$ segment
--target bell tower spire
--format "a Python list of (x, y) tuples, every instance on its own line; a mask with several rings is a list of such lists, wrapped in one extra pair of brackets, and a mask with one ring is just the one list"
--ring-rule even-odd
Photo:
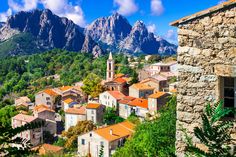
[(107, 61), (107, 70), (106, 81), (112, 81), (113, 80), (115, 75), (114, 66), (114, 61), (112, 57), (112, 53), (110, 51), (109, 57)]

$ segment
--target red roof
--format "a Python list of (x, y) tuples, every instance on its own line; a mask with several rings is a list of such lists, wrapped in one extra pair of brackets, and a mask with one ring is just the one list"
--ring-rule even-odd
[(58, 96), (60, 94), (56, 93), (53, 89), (46, 89), (42, 92), (44, 92), (51, 96)]
[(127, 82), (125, 79), (121, 78), (117, 78), (113, 80), (114, 82), (121, 83), (122, 84)]
[(135, 106), (143, 108), (148, 108), (148, 100), (146, 99), (137, 98), (135, 99), (134, 100), (129, 102), (128, 105), (133, 106)]
[(96, 109), (100, 107), (102, 105), (93, 103), (88, 103), (86, 107), (88, 109)]
[(124, 94), (118, 91), (106, 91), (116, 99), (119, 100), (124, 98), (126, 96)]
[(38, 118), (33, 116), (21, 114), (18, 114), (12, 118), (15, 120), (17, 120), (27, 122), (29, 123), (35, 120), (36, 119)]

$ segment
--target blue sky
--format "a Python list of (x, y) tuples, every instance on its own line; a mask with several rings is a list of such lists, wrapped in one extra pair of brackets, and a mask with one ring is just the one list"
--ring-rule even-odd
[(72, 20), (76, 23), (84, 27), (90, 23), (98, 17), (107, 16), (111, 15), (113, 12), (117, 12), (125, 16), (132, 25), (138, 20), (144, 21), (150, 31), (158, 35), (163, 37), (172, 42), (176, 42), (176, 28), (169, 26), (169, 23), (180, 18), (208, 8), (218, 4), (225, 0), (1, 0), (0, 9), (0, 21), (5, 21), (7, 16), (15, 13), (22, 10), (27, 11), (32, 10), (36, 8), (41, 8), (39, 9), (47, 8), (51, 9), (54, 13), (60, 16), (64, 16)]

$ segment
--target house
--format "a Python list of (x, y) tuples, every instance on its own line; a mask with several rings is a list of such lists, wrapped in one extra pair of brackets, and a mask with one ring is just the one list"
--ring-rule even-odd
[(47, 131), (51, 133), (53, 135), (57, 133), (57, 125), (55, 119), (55, 111), (51, 109), (47, 106), (43, 104), (39, 105), (38, 105), (34, 107), (33, 112), (34, 117), (35, 117), (45, 120), (46, 124), (45, 122), (45, 128), (44, 126), (43, 131)]
[(101, 146), (103, 146), (103, 150), (104, 154), (103, 157), (109, 157), (114, 153), (116, 149), (124, 145), (125, 141), (134, 133), (134, 129), (135, 125), (127, 121), (112, 125), (92, 131), (89, 132), (78, 136), (78, 156), (86, 156), (90, 153), (92, 157), (98, 157), (101, 149)]
[(146, 99), (139, 98), (135, 98), (135, 99), (127, 103), (128, 107), (129, 112), (130, 110), (130, 114), (132, 113), (139, 117), (139, 118), (143, 119), (145, 118), (147, 113), (149, 112), (148, 107), (148, 100)]
[(129, 102), (135, 99), (136, 99), (136, 98), (128, 96), (126, 96), (118, 102), (119, 104), (119, 116), (125, 119), (127, 119), (131, 114), (132, 113), (131, 108), (128, 104)]
[(146, 98), (150, 95), (154, 93), (154, 89), (156, 88), (142, 83), (136, 83), (129, 87), (129, 96), (139, 98)]
[(64, 154), (63, 153), (64, 148), (62, 147), (57, 146), (49, 144), (43, 143), (45, 144), (39, 145), (41, 146), (37, 146), (31, 149), (34, 151), (38, 151), (38, 155), (42, 156), (45, 155), (53, 155), (51, 154), (60, 156)]
[(99, 103), (106, 106), (107, 107), (113, 107), (117, 109), (118, 103), (118, 101), (122, 99), (122, 98), (126, 96), (122, 93), (118, 91), (106, 91), (102, 93), (99, 96)]
[(103, 120), (103, 115), (105, 110), (105, 106), (101, 105), (102, 104), (92, 103), (88, 103), (86, 107), (86, 119), (89, 120), (93, 121), (94, 124), (101, 124)]
[[(177, 59), (179, 64), (178, 71), (179, 76), (177, 88), (178, 93), (177, 100), (176, 148), (176, 155), (180, 157), (185, 156), (185, 133), (186, 133), (196, 139), (193, 133), (193, 128), (200, 125), (201, 121), (200, 115), (201, 115), (204, 108), (207, 103), (213, 103), (221, 99), (224, 101), (224, 107), (229, 107), (236, 108), (236, 65), (235, 67), (236, 59), (236, 38), (235, 34), (236, 32), (235, 28), (236, 24), (236, 0), (229, 0), (225, 2), (213, 7), (178, 20), (171, 23), (172, 26), (178, 27), (178, 39), (179, 43), (178, 52), (178, 57)], [(236, 141), (236, 129), (232, 129), (231, 136)], [(195, 144), (199, 147), (202, 147), (198, 140), (193, 140), (193, 144)], [(187, 130), (183, 133), (182, 125)], [(229, 118), (235, 118), (234, 115), (229, 115)]]
[(148, 109), (150, 113), (153, 113), (157, 111), (158, 110), (168, 102), (168, 96), (170, 96), (170, 94), (165, 92), (157, 92), (151, 95), (149, 95), (148, 100)]
[[(32, 146), (36, 146), (42, 143), (43, 141), (43, 128), (41, 127), (42, 128), (38, 128), (25, 131), (20, 133), (16, 135), (16, 137), (20, 137), (25, 139), (29, 141), (32, 145)], [(12, 118), (12, 128), (16, 128), (24, 125), (28, 123), (37, 122), (39, 122), (43, 120), (41, 119), (33, 116), (21, 114), (18, 114)]]
[(35, 105), (45, 104), (46, 105), (51, 109), (55, 110), (56, 109), (60, 107), (61, 105), (61, 95), (53, 90), (54, 89), (46, 89), (42, 91), (41, 91), (35, 95)]
[(178, 82), (174, 82), (174, 83), (169, 84), (169, 91), (171, 91), (177, 88)]
[(159, 76), (158, 79), (156, 79), (152, 77), (145, 79), (139, 82), (142, 84), (148, 85), (148, 86), (156, 88), (154, 90), (154, 92), (161, 91), (165, 88), (166, 88), (167, 84), (167, 79), (163, 78), (163, 80), (161, 76)]
[(74, 105), (79, 104), (73, 100), (74, 99), (68, 98), (62, 101), (63, 110), (65, 111), (69, 108), (73, 108)]
[(20, 97), (15, 99), (15, 105), (17, 108), (21, 108), (22, 107), (27, 109), (27, 110), (32, 108), (33, 107), (33, 103), (31, 101), (28, 97), (24, 96), (25, 97)]
[(81, 107), (68, 108), (65, 112), (65, 130), (67, 131), (71, 126), (75, 126), (79, 121), (83, 121), (86, 120), (86, 107), (84, 106), (79, 106)]

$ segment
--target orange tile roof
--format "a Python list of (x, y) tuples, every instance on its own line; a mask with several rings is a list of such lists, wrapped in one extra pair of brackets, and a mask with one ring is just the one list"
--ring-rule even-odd
[[(124, 122), (123, 122), (116, 124), (112, 125), (102, 128), (98, 129), (94, 131), (96, 133), (105, 139), (110, 142), (113, 141), (117, 140), (121, 138), (128, 137), (132, 135), (134, 131), (135, 125), (130, 122), (126, 121)], [(112, 129), (112, 134), (110, 134), (110, 132)]]
[(212, 7), (202, 11), (196, 13), (182, 18), (171, 23), (169, 24), (172, 26), (177, 26), (182, 23), (192, 20), (196, 19), (205, 15), (207, 15), (220, 10), (224, 8), (228, 7), (232, 5), (235, 5), (236, 4), (236, 0), (229, 0), (225, 2)]
[(85, 115), (86, 113), (86, 107), (84, 106), (82, 106), (78, 108), (68, 108), (65, 112), (65, 113), (72, 114), (81, 115)]
[(53, 89), (46, 89), (42, 92), (44, 92), (51, 96), (58, 96), (60, 94), (56, 93)]
[(48, 153), (56, 153), (60, 152), (65, 148), (57, 146), (49, 144), (45, 144), (47, 143), (43, 144), (40, 146), (38, 146), (31, 149), (34, 150), (38, 150), (38, 154), (41, 155), (46, 155)]
[(149, 95), (148, 98), (159, 98), (165, 95), (166, 94), (168, 93), (165, 92), (156, 92), (156, 93)]
[(88, 103), (86, 107), (88, 109), (96, 109), (100, 107), (102, 105), (93, 103)]
[(36, 119), (38, 118), (33, 116), (22, 114), (18, 114), (12, 118), (15, 120), (23, 121), (29, 123), (35, 120)]
[(128, 105), (133, 106), (135, 106), (143, 108), (148, 108), (148, 100), (147, 99), (138, 98), (134, 99), (134, 100), (129, 102)]
[(156, 88), (152, 87), (151, 87), (145, 84), (139, 83), (135, 83), (137, 84), (134, 84), (131, 86), (139, 90), (153, 90)]
[(106, 91), (116, 99), (119, 100), (125, 97), (126, 96), (122, 93), (118, 91)]
[(122, 84), (122, 83), (126, 83), (127, 81), (125, 79), (121, 78), (116, 78), (112, 81)]
[(74, 100), (70, 98), (67, 99), (63, 101), (68, 104), (69, 104), (73, 102)]
[(119, 103), (124, 104), (126, 104), (131, 101), (135, 99), (135, 98), (130, 96), (126, 96), (121, 100), (120, 99)]
[(63, 86), (59, 88), (61, 91), (65, 91), (71, 89), (73, 87), (71, 86)]
[(51, 109), (47, 106), (43, 104), (39, 104), (41, 105), (36, 105), (33, 110), (39, 112), (47, 111), (54, 112), (55, 112), (55, 111)]

